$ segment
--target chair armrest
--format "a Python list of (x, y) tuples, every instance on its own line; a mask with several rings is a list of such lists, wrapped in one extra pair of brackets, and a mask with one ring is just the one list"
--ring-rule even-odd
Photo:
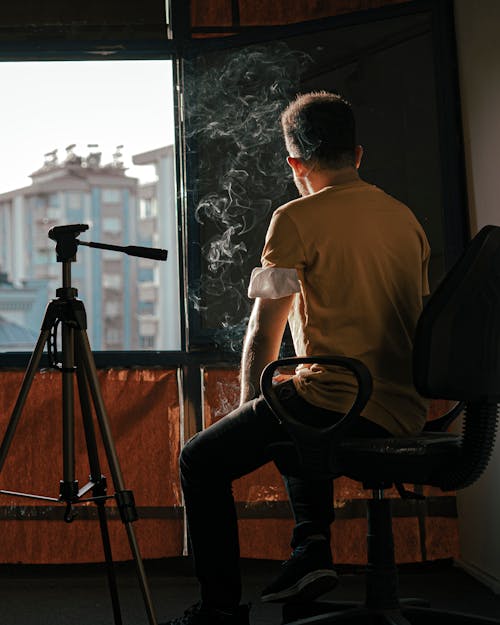
[(271, 409), (281, 423), (290, 425), (297, 433), (306, 430), (310, 433), (313, 428), (305, 423), (296, 419), (284, 409), (273, 390), (272, 382), (274, 373), (279, 367), (302, 364), (319, 364), (339, 366), (353, 373), (358, 383), (358, 391), (355, 399), (349, 411), (336, 423), (325, 428), (314, 427), (314, 431), (323, 435), (328, 435), (332, 436), (356, 416), (360, 414), (372, 394), (372, 376), (367, 367), (359, 360), (342, 356), (328, 355), (322, 356), (300, 357), (283, 358), (269, 363), (262, 372), (260, 384), (262, 393)]
[(458, 402), (455, 406), (446, 413), (440, 417), (427, 422), (422, 430), (425, 432), (445, 432), (456, 418), (462, 413), (465, 408), (466, 404), (465, 402)]

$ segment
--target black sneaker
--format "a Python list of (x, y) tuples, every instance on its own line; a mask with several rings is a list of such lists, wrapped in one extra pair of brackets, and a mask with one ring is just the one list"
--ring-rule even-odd
[(338, 582), (338, 576), (333, 567), (329, 542), (322, 539), (309, 539), (296, 548), (289, 559), (282, 564), (282, 571), (274, 581), (262, 591), (261, 600), (265, 602), (302, 602), (311, 601), (335, 587)]
[(222, 609), (218, 609), (205, 606), (200, 601), (186, 610), (183, 616), (168, 621), (161, 625), (249, 625), (249, 605), (242, 605), (234, 610), (225, 611)]

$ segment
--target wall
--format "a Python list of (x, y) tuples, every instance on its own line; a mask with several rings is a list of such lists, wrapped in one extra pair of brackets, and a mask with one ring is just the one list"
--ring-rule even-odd
[[(178, 466), (180, 447), (180, 411), (176, 369), (100, 370), (98, 374), (103, 400), (125, 487), (134, 493), (139, 519), (134, 527), (142, 557), (148, 559), (180, 556), (182, 552), (184, 529)], [(63, 521), (65, 506), (51, 501), (15, 497), (4, 493), (0, 499), (0, 563), (54, 564), (104, 561), (95, 506), (82, 501), (75, 522), (68, 524)], [(59, 495), (59, 480), (64, 478), (63, 471), (61, 381), (59, 372), (44, 370), (36, 374), (3, 467), (0, 483), (1, 488), (10, 491), (39, 494), (55, 498)], [(3, 436), (20, 389), (23, 372), (2, 370), (0, 377), (0, 431)], [(126, 532), (113, 501), (106, 506), (114, 561), (130, 560), (131, 554)], [(75, 476), (81, 488), (87, 483), (89, 468), (80, 410), (75, 403)], [(100, 469), (108, 479), (108, 494), (114, 494), (116, 489), (101, 442), (102, 438), (96, 428)]]
[[(245, 26), (266, 25), (281, 25), (374, 9), (387, 5), (404, 3), (410, 0), (296, 0), (292, 3), (288, 0), (275, 0), (271, 2), (264, 0), (210, 0), (191, 0), (190, 7), (192, 29), (202, 29), (213, 27), (229, 27), (239, 25)], [(176, 0), (172, 2), (175, 9)]]
[[(500, 134), (500, 42), (498, 35), (498, 25), (500, 21), (500, 3), (496, 0), (455, 0), (456, 27), (467, 178), (472, 235), (486, 224), (500, 225), (500, 178), (498, 174)], [(500, 498), (499, 494), (500, 478), (500, 441), (497, 440), (496, 448), (487, 471), (475, 485), (461, 492), (458, 497), (461, 564), (474, 575), (500, 594)]]

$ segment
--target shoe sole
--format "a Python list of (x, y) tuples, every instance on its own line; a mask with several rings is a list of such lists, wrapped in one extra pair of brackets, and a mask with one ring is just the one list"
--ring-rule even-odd
[(299, 602), (312, 601), (323, 594), (336, 587), (338, 580), (338, 576), (336, 572), (332, 570), (326, 569), (314, 571), (306, 575), (293, 585), (279, 592), (269, 593), (261, 596), (261, 602)]

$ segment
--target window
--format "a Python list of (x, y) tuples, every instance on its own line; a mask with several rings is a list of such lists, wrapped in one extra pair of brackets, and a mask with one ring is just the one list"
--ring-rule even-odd
[(109, 301), (109, 300), (105, 302), (104, 310), (107, 317), (116, 317), (120, 315), (122, 311), (122, 303), (119, 301)]
[[(2, 149), (0, 153), (0, 240), (1, 268), (17, 286), (36, 280), (41, 286), (32, 297), (38, 298), (31, 309), (39, 313), (19, 319), (26, 331), (38, 333), (47, 301), (61, 284), (61, 266), (56, 261), (55, 242), (48, 238), (48, 230), (58, 224), (84, 223), (90, 227), (79, 238), (83, 240), (124, 246), (141, 245), (168, 249), (168, 262), (155, 261), (152, 269), (141, 269), (141, 260), (123, 253), (80, 246), (72, 269), (73, 283), (85, 305), (89, 319), (89, 341), (93, 349), (142, 349), (137, 318), (139, 311), (139, 282), (146, 279), (152, 285), (151, 304), (168, 323), (156, 331), (156, 349), (180, 350), (180, 294), (177, 249), (177, 196), (175, 186), (173, 90), (172, 63), (168, 60), (107, 60), (77, 61), (0, 62), (0, 83), (10, 96), (0, 100), (0, 118), (10, 122), (2, 126)], [(124, 318), (124, 330), (115, 334), (106, 328), (106, 317), (114, 318), (119, 314)], [(28, 296), (21, 285), (15, 293), (20, 302)], [(0, 347), (0, 352), (18, 348), (5, 341)], [(111, 293), (119, 294), (119, 303), (106, 301)]]
[(259, 264), (267, 226), (274, 209), (298, 196), (285, 159), (287, 155), (280, 127), (280, 112), (297, 93), (322, 90), (340, 92), (351, 101), (357, 121), (358, 141), (366, 148), (360, 171), (362, 177), (409, 205), (426, 230), (433, 252), (429, 271), (432, 288), (437, 285), (447, 268), (458, 256), (467, 236), (461, 168), (460, 124), (452, 73), (444, 69), (436, 26), (439, 15), (432, 8), (384, 15), (358, 22), (326, 20), (315, 27), (288, 28), (285, 36), (251, 45), (230, 44), (202, 50), (197, 57), (185, 61), (185, 117), (187, 189), (189, 344), (197, 346), (215, 344), (226, 350), (240, 351), (252, 305), (246, 294), (251, 270)]
[(146, 349), (154, 348), (155, 346), (155, 336), (151, 336), (147, 335), (149, 336), (141, 336), (140, 339), (141, 348)]
[(122, 228), (122, 220), (118, 217), (104, 217), (102, 220), (102, 229), (104, 233), (117, 234), (121, 232)]
[(122, 331), (118, 328), (110, 327), (106, 329), (105, 338), (107, 345), (116, 345), (121, 343), (122, 339)]
[(81, 208), (82, 202), (82, 194), (78, 193), (70, 192), (66, 194), (66, 200), (67, 208), (70, 209), (77, 209)]
[(154, 268), (139, 268), (138, 273), (138, 281), (141, 282), (153, 282), (154, 280), (155, 272)]
[(157, 214), (157, 203), (156, 198), (152, 197), (154, 198), (141, 199), (140, 204), (140, 218), (144, 219), (156, 216)]
[(102, 189), (102, 202), (108, 204), (119, 204), (122, 200), (121, 193), (119, 189)]
[(121, 289), (122, 285), (122, 276), (119, 274), (104, 274), (102, 280), (102, 286), (106, 289), (117, 290)]
[(39, 249), (34, 251), (33, 256), (33, 262), (36, 264), (46, 264), (53, 260), (52, 259), (49, 250)]
[(144, 315), (153, 315), (155, 311), (155, 305), (153, 301), (140, 301), (138, 306), (138, 310), (139, 314)]
[[(68, 61), (68, 56), (85, 58), (76, 51), (61, 53), (61, 61), (0, 62), (0, 81), (9, 97), (0, 100), (0, 118), (10, 120), (3, 133), (0, 155), (0, 255), (9, 280), (19, 286), (29, 280), (44, 281), (51, 294), (60, 281), (50, 275), (44, 249), (55, 255), (53, 242), (46, 239), (50, 220), (90, 224), (82, 239), (117, 245), (148, 245), (168, 249), (168, 262), (155, 264), (155, 281), (147, 282), (139, 260), (123, 256), (117, 279), (107, 263), (114, 252), (79, 247), (74, 283), (88, 310), (104, 312), (105, 288), (119, 289), (124, 319), (133, 321), (122, 333), (122, 349), (145, 344), (144, 336), (155, 336), (155, 349), (173, 350), (181, 348), (181, 296), (187, 300), (186, 322), (187, 342), (194, 347), (239, 349), (250, 308), (246, 289), (251, 268), (257, 264), (270, 215), (279, 204), (297, 196), (286, 167), (278, 123), (279, 109), (300, 90), (324, 88), (344, 92), (354, 105), (366, 150), (362, 175), (413, 206), (428, 233), (433, 250), (431, 277), (434, 286), (462, 249), (467, 236), (464, 202), (459, 120), (450, 27), (441, 2), (408, 3), (403, 7), (280, 28), (277, 34), (259, 30), (252, 45), (252, 27), (231, 28), (231, 37), (190, 40), (189, 58), (179, 58), (179, 96), (176, 106), (182, 120), (175, 133), (171, 61), (108, 60), (106, 49), (99, 61)], [(152, 332), (142, 332), (137, 321), (141, 302), (151, 302), (161, 323)], [(92, 316), (89, 338), (95, 351), (108, 348), (102, 320)], [(187, 248), (186, 259), (178, 260), (179, 223)], [(163, 53), (173, 55), (182, 49), (169, 42)], [(60, 214), (43, 212), (57, 207), (51, 196), (59, 198)], [(177, 196), (186, 210), (179, 220), (177, 214)], [(181, 152), (175, 165), (174, 138)], [(35, 308), (43, 309), (43, 288)], [(123, 57), (133, 54), (134, 46), (124, 49)]]
[(52, 221), (59, 220), (61, 217), (61, 210), (57, 207), (53, 206), (49, 206), (46, 211), (46, 216), (47, 220)]

